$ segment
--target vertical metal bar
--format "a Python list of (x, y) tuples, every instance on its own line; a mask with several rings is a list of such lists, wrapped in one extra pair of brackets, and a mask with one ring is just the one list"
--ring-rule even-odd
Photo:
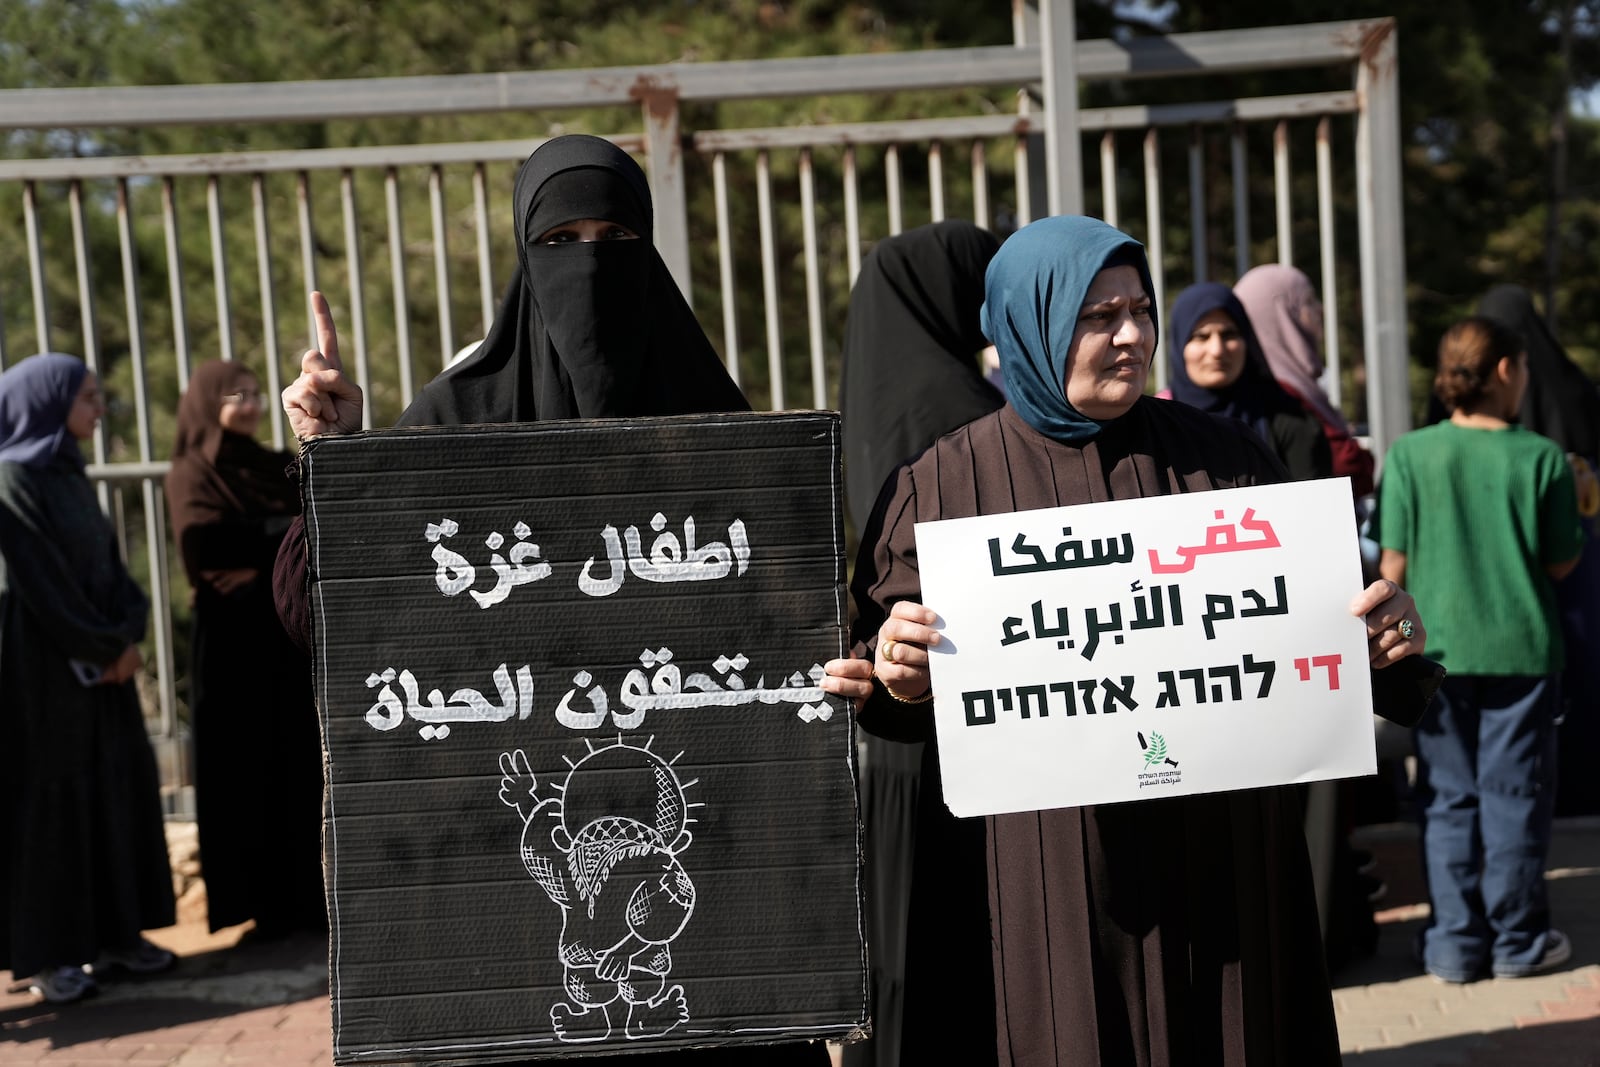
[(897, 145), (891, 144), (885, 148), (885, 164), (890, 236), (902, 233), (901, 191), (899, 150)]
[[(1159, 143), (1157, 130), (1152, 127), (1146, 130), (1143, 143), (1144, 176), (1147, 236), (1146, 247), (1154, 291), (1152, 298), (1160, 314), (1164, 315), (1167, 309), (1165, 298), (1165, 266), (1163, 228), (1161, 208), (1161, 187)], [(1164, 355), (1167, 340), (1164, 334), (1158, 338), (1158, 345), (1153, 357), (1157, 389), (1164, 389), (1167, 385), (1167, 361)]]
[(1357, 196), (1369, 429), (1374, 453), (1380, 458), (1391, 442), (1411, 426), (1407, 343), (1400, 116), (1397, 47), (1393, 21), (1386, 20), (1369, 34), (1357, 65), (1356, 93), (1362, 103), (1357, 122)]
[(1291, 182), (1288, 127), (1287, 120), (1281, 120), (1275, 125), (1274, 138), (1274, 176), (1279, 262), (1286, 265), (1293, 265)]
[[(69, 185), (69, 201), (80, 312), (83, 325), (83, 354), (87, 366), (98, 375), (101, 370), (96, 324), (94, 293), (89, 267), (90, 259), (82, 201), (82, 182), (75, 179)], [(106, 454), (106, 429), (103, 420), (97, 426), (92, 439), (93, 461), (97, 464), (105, 463)], [(109, 501), (106, 486), (102, 483), (98, 488), (103, 510), (108, 507)]]
[(983, 228), (991, 228), (986, 151), (985, 141), (974, 140), (971, 147), (971, 175), (974, 203), (974, 223)]
[[(261, 296), (263, 340), (268, 396), (279, 397), (282, 388), (278, 366), (278, 344), (274, 285), (273, 284), (264, 176), (258, 173), (251, 176), (252, 203), (257, 251), (258, 282)], [(275, 449), (282, 449), (284, 444), (284, 415), (281, 404), (268, 404), (271, 416), (272, 444)]]
[(1014, 157), (1016, 208), (1016, 221), (1019, 228), (1032, 221), (1030, 166), (1028, 143), (1028, 135), (1022, 134), (1017, 137), (1014, 152)]
[(481, 307), (481, 336), (486, 337), (495, 317), (496, 297), (492, 280), (488, 210), (486, 166), (482, 161), (475, 165), (473, 175), (474, 213), (477, 241), (477, 252)]
[(1233, 197), (1235, 259), (1235, 277), (1239, 277), (1249, 270), (1252, 264), (1251, 233), (1249, 210), (1249, 181), (1246, 152), (1247, 148), (1245, 126), (1241, 123), (1235, 123), (1231, 132), (1231, 170)]
[(187, 391), (191, 361), (190, 357), (181, 256), (176, 205), (175, 184), (171, 175), (162, 178), (162, 196), (163, 224), (168, 271), (169, 297), (172, 313), (172, 324), (179, 392)]
[[(149, 592), (155, 621), (154, 634), (161, 735), (170, 739), (175, 733), (175, 690), (165, 558), (166, 540), (161, 505), (153, 479), (145, 478), (142, 484), (151, 580)], [(149, 463), (153, 453), (139, 300), (137, 266), (131, 218), (132, 211), (127, 180), (122, 178), (117, 183), (117, 217), (129, 345), (140, 461)]]
[[(154, 478), (144, 478), (142, 483), (147, 555), (150, 578), (150, 588), (157, 681), (158, 705), (160, 713), (160, 735), (170, 744), (177, 744), (176, 699), (176, 674), (171, 630), (170, 587), (166, 514), (162, 490)], [(180, 770), (179, 779), (173, 785), (182, 785)], [(174, 761), (181, 768), (181, 761)]]
[(807, 148), (801, 150), (799, 160), (802, 209), (802, 220), (810, 358), (812, 369), (813, 407), (818, 410), (828, 408), (823, 350), (823, 331), (817, 247), (814, 179), (811, 151)]
[(1190, 217), (1193, 275), (1193, 282), (1197, 284), (1208, 280), (1207, 215), (1205, 200), (1204, 149), (1201, 128), (1196, 124), (1192, 129), (1188, 156), (1189, 166)]
[(768, 153), (764, 150), (757, 154), (758, 215), (762, 262), (763, 296), (768, 353), (770, 386), (770, 408), (781, 411), (784, 407), (783, 382), (783, 367), (777, 289), (775, 245), (773, 227), (770, 182), (770, 165)]
[(402, 409), (411, 403), (413, 392), (408, 312), (397, 170), (391, 166), (385, 173), (385, 188), (389, 250), (396, 333), (396, 347), (399, 369)]
[(934, 141), (929, 144), (927, 160), (929, 180), (931, 217), (932, 222), (944, 221), (945, 211), (942, 166), (942, 146), (940, 142)]
[[(346, 250), (350, 322), (354, 345), (356, 382), (368, 400), (363, 406), (363, 429), (370, 429), (372, 425), (371, 387), (364, 313), (364, 283), (360, 245), (360, 232), (357, 217), (353, 174), (350, 169), (341, 171), (341, 202)], [(310, 341), (315, 344), (315, 332)]]
[(219, 339), (219, 353), (222, 360), (233, 361), (231, 310), (224, 237), (221, 217), (219, 175), (213, 174), (207, 176), (207, 205)]
[(315, 261), (315, 242), (311, 211), (311, 196), (308, 171), (300, 171), (297, 175), (296, 185), (299, 235), (301, 252), (301, 265), (307, 316), (307, 336), (312, 338), (316, 336), (315, 318), (311, 310), (309, 293), (318, 289)]
[(719, 263), (719, 280), (722, 309), (725, 361), (729, 373), (735, 384), (739, 385), (739, 348), (736, 293), (735, 289), (727, 186), (725, 153), (715, 152), (712, 163)]
[(140, 461), (149, 461), (152, 457), (153, 446), (148, 417), (144, 356), (136, 255), (131, 216), (132, 210), (127, 178), (119, 178), (117, 182), (117, 219), (127, 321), (129, 352), (132, 368), (139, 455)]
[(43, 252), (37, 215), (36, 190), (34, 181), (25, 181), (23, 185), (23, 203), (30, 276), (35, 324), (37, 351), (43, 352), (51, 350), (47, 292), (43, 264)]
[(1319, 120), (1316, 132), (1319, 237), (1322, 281), (1324, 370), (1321, 379), (1321, 385), (1335, 408), (1341, 407), (1342, 387), (1339, 344), (1333, 183), (1331, 149), (1331, 121), (1327, 115)]
[[(1045, 162), (1048, 152), (1044, 125), (1032, 120), (1044, 103), (1042, 82), (1036, 81), (1017, 89), (1017, 112), (1020, 123), (1029, 126), (1029, 132), (1019, 133), (1016, 161), (1018, 225), (1026, 225), (1033, 217), (1034, 208), (1038, 208), (1040, 214), (1048, 214), (1048, 186)], [(1040, 0), (1012, 0), (1013, 41), (1016, 47), (1039, 47), (1041, 39)]]
[(678, 92), (674, 89), (651, 89), (640, 94), (655, 222), (654, 243), (686, 300), (692, 304), (689, 250), (688, 215), (683, 164)]
[(847, 145), (844, 150), (843, 174), (849, 284), (853, 288), (861, 266), (861, 241), (858, 198), (857, 165), (855, 145)]
[(1081, 214), (1083, 209), (1081, 147), (1079, 142), (1075, 15), (1074, 3), (1042, 1), (1038, 3), (1044, 104), (1048, 126), (1046, 165), (1047, 197), (1052, 214)]
[(1116, 228), (1119, 224), (1116, 184), (1116, 161), (1114, 132), (1106, 129), (1102, 135), (1100, 145), (1100, 159), (1102, 206), (1102, 218), (1109, 225)]
[(448, 266), (447, 238), (442, 184), (443, 180), (442, 167), (436, 164), (429, 171), (429, 192), (436, 280), (436, 290), (442, 359), (441, 369), (448, 367), (455, 351)]

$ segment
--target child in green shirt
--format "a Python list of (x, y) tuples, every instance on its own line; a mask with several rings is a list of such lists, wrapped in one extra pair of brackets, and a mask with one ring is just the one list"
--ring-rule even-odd
[(1582, 543), (1573, 479), (1559, 445), (1513, 424), (1529, 377), (1521, 338), (1492, 320), (1469, 317), (1442, 338), (1434, 390), (1452, 411), (1450, 420), (1400, 437), (1386, 456), (1374, 529), (1382, 548), (1381, 573), (1408, 588), (1429, 624), (1427, 653), (1451, 671), (1417, 730), (1418, 794), (1432, 915), (1422, 940), (1422, 960), (1430, 973), (1447, 982), (1467, 982), (1490, 970), (1496, 977), (1519, 977), (1556, 969), (1571, 956), (1567, 937), (1550, 926), (1544, 874), (1553, 810), (1558, 678), (1564, 660), (1553, 583), (1575, 567)]

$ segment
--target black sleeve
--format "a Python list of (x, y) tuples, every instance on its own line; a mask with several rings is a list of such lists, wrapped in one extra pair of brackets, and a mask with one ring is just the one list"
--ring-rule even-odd
[(305, 525), (302, 516), (296, 516), (279, 544), (272, 572), (274, 601), (280, 621), (291, 642), (309, 656), (311, 652), (311, 618), (308, 585)]
[(6, 464), (0, 479), (0, 556), (4, 561), (5, 585), (20, 599), (54, 645), (70, 657), (98, 665), (110, 664), (143, 637), (149, 600), (117, 560), (113, 560), (119, 575), (114, 604), (94, 603), (81, 587), (77, 564), (63, 547), (63, 536), (51, 520), (38, 476), (13, 464)]
[(245, 568), (268, 570), (274, 566), (279, 544), (289, 523), (289, 516), (278, 519), (237, 519), (193, 524), (184, 531), (180, 551), (191, 572)]
[(1294, 481), (1332, 477), (1333, 467), (1331, 448), (1319, 422), (1304, 411), (1275, 413), (1271, 421), (1274, 448)]

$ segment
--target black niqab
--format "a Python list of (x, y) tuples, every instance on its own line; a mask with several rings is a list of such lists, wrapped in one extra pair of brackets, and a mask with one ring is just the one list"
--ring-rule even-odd
[(1593, 461), (1600, 456), (1600, 393), (1584, 372), (1570, 359), (1534, 307), (1529, 293), (1520, 286), (1506, 284), (1493, 287), (1479, 304), (1479, 313), (1516, 331), (1522, 337), (1527, 353), (1529, 374), (1519, 419), (1522, 426), (1556, 441), (1566, 451), (1576, 453)]
[(1003, 405), (1003, 395), (982, 377), (977, 356), (987, 343), (979, 324), (986, 268), (1000, 245), (997, 237), (967, 221), (950, 220), (917, 228), (881, 241), (866, 258), (851, 294), (844, 346), (841, 394), (848, 506), (858, 525), (864, 523), (885, 481), (899, 465), (916, 457), (938, 437)]
[[(569, 134), (546, 143), (531, 155), (517, 174), (514, 198), (519, 263), (487, 338), (473, 355), (428, 384), (397, 422), (401, 425), (487, 424), (570, 418), (626, 417), (748, 410), (749, 405), (724, 368), (651, 241), (653, 218), (647, 178), (630, 156), (603, 138)], [(586, 218), (615, 222), (638, 234), (638, 239), (545, 245), (537, 239), (556, 226)]]

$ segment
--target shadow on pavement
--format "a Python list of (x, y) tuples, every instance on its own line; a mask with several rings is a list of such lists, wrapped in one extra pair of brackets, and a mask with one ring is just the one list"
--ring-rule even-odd
[(1512, 1030), (1460, 1035), (1418, 1042), (1398, 1047), (1346, 1053), (1342, 1059), (1346, 1067), (1422, 1067), (1426, 1065), (1451, 1065), (1455, 1067), (1502, 1067), (1506, 1065), (1525, 1065), (1529, 1067), (1594, 1067), (1600, 1063), (1600, 1017), (1565, 1022), (1554, 1021)]
[(16, 980), (7, 972), (0, 972), (0, 1061), (6, 1061), (5, 1045), (46, 1041), (52, 1049), (110, 1040), (159, 1029), (166, 1031), (220, 1019), (242, 1012), (328, 997), (326, 937), (302, 934), (271, 941), (254, 940), (247, 934), (238, 944), (181, 955), (173, 968), (157, 975), (135, 976), (119, 973), (101, 977), (101, 992), (76, 1004), (56, 1005), (43, 1002), (28, 992), (25, 980)]

